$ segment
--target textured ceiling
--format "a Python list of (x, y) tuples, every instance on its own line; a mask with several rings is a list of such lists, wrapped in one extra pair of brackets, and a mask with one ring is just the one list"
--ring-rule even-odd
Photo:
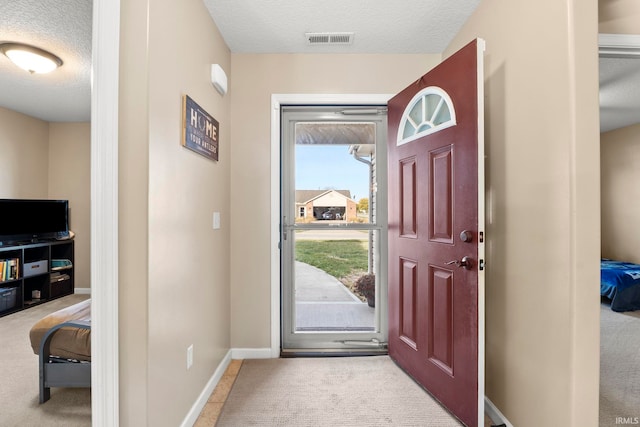
[(63, 66), (48, 74), (30, 74), (14, 65), (8, 58), (0, 53), (0, 106), (48, 121), (90, 121), (91, 26), (92, 22), (92, 0), (57, 0), (53, 1), (31, 0), (0, 0), (0, 42), (20, 42), (33, 45), (51, 52), (62, 59)]
[[(203, 0), (232, 53), (441, 53), (481, 0), (306, 0), (284, 1), (226, 0)], [(50, 51), (64, 60), (64, 66), (49, 74), (29, 74), (16, 66), (0, 53), (0, 106), (48, 121), (90, 121), (90, 84), (92, 0), (0, 0), (0, 42), (7, 41), (28, 43)], [(606, 131), (640, 122), (640, 59), (607, 58), (600, 60), (601, 131)], [(308, 46), (304, 32), (354, 32), (354, 40), (352, 45)]]
[[(239, 0), (203, 0), (229, 47), (234, 53), (323, 53), (327, 52), (350, 53), (441, 53), (478, 5), (480, 0), (321, 0), (271, 1)], [(304, 32), (355, 32), (354, 44), (343, 46), (308, 46)]]

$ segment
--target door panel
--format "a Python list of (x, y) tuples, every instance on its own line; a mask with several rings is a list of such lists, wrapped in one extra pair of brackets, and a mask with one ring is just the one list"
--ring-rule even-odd
[[(482, 421), (484, 388), (483, 381), (483, 336), (483, 252), (483, 175), (482, 124), (482, 56), (484, 41), (476, 40), (459, 51), (390, 100), (388, 105), (389, 213), (389, 355), (467, 426), (476, 426)], [(431, 120), (445, 110), (445, 104), (452, 120)], [(402, 129), (404, 138), (398, 138), (398, 129)], [(419, 132), (431, 126), (424, 136)]]
[(401, 328), (399, 334), (401, 339), (415, 351), (417, 348), (417, 339), (416, 335), (417, 327), (417, 290), (416, 275), (417, 265), (414, 261), (406, 259), (401, 259), (402, 267), (402, 273), (400, 287), (400, 297), (402, 304), (402, 309), (400, 314), (401, 318)]
[(428, 319), (429, 317), (428, 330), (428, 355), (429, 359), (438, 365), (450, 375), (453, 375), (453, 317), (453, 273), (438, 267), (430, 266), (429, 294)]
[(416, 198), (416, 164), (415, 157), (401, 161), (401, 183), (400, 206), (402, 211), (401, 216), (400, 234), (404, 237), (417, 237), (417, 229), (416, 208), (415, 204)]
[(453, 184), (452, 146), (449, 146), (430, 152), (430, 156), (431, 172), (429, 178), (431, 200), (430, 201), (429, 223), (431, 241), (450, 244), (453, 243), (452, 229), (453, 217), (453, 196), (452, 192)]

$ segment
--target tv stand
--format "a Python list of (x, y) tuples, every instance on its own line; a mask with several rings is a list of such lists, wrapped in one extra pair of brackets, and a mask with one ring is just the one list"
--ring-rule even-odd
[[(74, 240), (61, 240), (59, 241), (44, 241), (5, 245), (0, 246), (0, 317), (38, 305), (54, 299), (74, 293)], [(1, 266), (4, 261), (4, 270)], [(3, 269), (6, 273), (2, 275)]]

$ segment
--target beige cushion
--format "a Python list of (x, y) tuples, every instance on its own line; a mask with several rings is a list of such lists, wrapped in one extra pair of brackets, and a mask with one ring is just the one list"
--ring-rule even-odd
[[(91, 361), (91, 330), (78, 328), (64, 327), (57, 331), (52, 338), (50, 348), (50, 354), (64, 358), (75, 359), (85, 361)], [(39, 354), (42, 339), (48, 330), (53, 327), (67, 321), (76, 320), (91, 321), (91, 300), (88, 299), (81, 302), (55, 312), (43, 318), (34, 325), (30, 331), (30, 339), (32, 348), (35, 354)]]

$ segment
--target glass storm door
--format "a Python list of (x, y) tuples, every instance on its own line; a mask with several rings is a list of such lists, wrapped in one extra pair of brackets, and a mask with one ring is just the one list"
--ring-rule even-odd
[(386, 107), (284, 106), (282, 110), (282, 131), (281, 246), (282, 352), (386, 352), (387, 322), (386, 249), (387, 245), (386, 212)]

